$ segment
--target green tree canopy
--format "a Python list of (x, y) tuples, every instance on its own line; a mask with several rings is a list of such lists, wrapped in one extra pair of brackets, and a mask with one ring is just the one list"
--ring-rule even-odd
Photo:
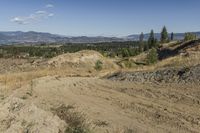
[(165, 43), (169, 41), (168, 36), (167, 28), (164, 26), (161, 32), (161, 40), (160, 38), (161, 43)]
[(151, 48), (156, 47), (156, 40), (154, 35), (154, 31), (152, 30), (151, 29), (150, 35), (148, 41), (148, 48)]
[(144, 36), (143, 31), (140, 35), (139, 40), (139, 51), (142, 52), (144, 51)]
[(156, 49), (154, 48), (152, 48), (149, 52), (147, 56), (147, 63), (149, 64), (153, 64), (157, 62), (158, 60), (158, 54)]

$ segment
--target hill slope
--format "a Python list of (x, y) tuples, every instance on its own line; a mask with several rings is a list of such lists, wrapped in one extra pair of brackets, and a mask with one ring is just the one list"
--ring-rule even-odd
[[(14, 64), (4, 64), (8, 59), (0, 59), (4, 67), (0, 67), (0, 69), (6, 69), (10, 66), (17, 68), (18, 73), (15, 73), (8, 69), (7, 73), (3, 72), (0, 76), (0, 132), (8, 133), (25, 132), (36, 132), (41, 133), (45, 132), (52, 133), (66, 133), (66, 129), (89, 129), (96, 133), (124, 133), (131, 132), (142, 133), (146, 132), (153, 133), (157, 132), (162, 133), (176, 132), (191, 133), (198, 133), (200, 130), (200, 115), (199, 111), (200, 103), (200, 88), (199, 90), (200, 75), (199, 56), (195, 57), (200, 50), (198, 41), (190, 42), (173, 45), (166, 44), (163, 50), (172, 50), (179, 51), (171, 57), (165, 58), (156, 64), (157, 66), (145, 66), (148, 67), (156, 67), (152, 71), (141, 69), (141, 72), (120, 72), (108, 78), (98, 78), (99, 74), (108, 70), (112, 72), (116, 70), (114, 66), (117, 64), (112, 60), (104, 57), (99, 53), (94, 51), (82, 51), (75, 53), (64, 54), (51, 59), (36, 61), (31, 61), (27, 62), (18, 60)], [(103, 61), (104, 66), (104, 70), (94, 74), (89, 68), (94, 70), (94, 66), (97, 60)], [(192, 60), (194, 62), (183, 69), (176, 68), (178, 58), (182, 59), (180, 64), (181, 68), (185, 64)], [(36, 68), (41, 65), (49, 68), (47, 71), (42, 71), (41, 68)], [(31, 67), (28, 72), (23, 72), (23, 67)], [(141, 59), (147, 53), (142, 53)], [(189, 54), (182, 55), (182, 51)], [(171, 64), (174, 58), (174, 65)], [(87, 78), (88, 72), (90, 74)], [(16, 59), (10, 59), (12, 61)]]

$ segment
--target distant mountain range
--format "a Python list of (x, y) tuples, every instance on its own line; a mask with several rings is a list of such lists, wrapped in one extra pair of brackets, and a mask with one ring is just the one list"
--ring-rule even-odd
[(110, 37), (105, 37), (101, 36), (93, 37), (82, 36), (76, 37), (68, 37), (60, 35), (52, 34), (48, 33), (36, 32), (32, 31), (28, 32), (15, 31), (17, 32), (0, 32), (0, 44), (5, 44), (22, 43), (43, 43), (41, 42), (50, 43), (58, 42), (63, 43), (90, 43), (105, 42), (120, 41), (124, 41), (126, 40), (122, 38)]
[[(61, 43), (93, 43), (104, 42), (123, 41), (135, 41), (139, 40), (139, 36), (138, 34), (132, 35), (130, 35), (126, 37), (120, 37), (122, 38), (116, 37), (105, 37), (101, 36), (93, 37), (82, 36), (76, 37), (70, 37), (59, 35), (47, 33), (37, 32), (32, 31), (28, 32), (14, 31), (16, 32), (0, 32), (0, 44), (5, 44), (24, 43), (43, 43), (41, 42), (50, 43), (58, 42)], [(175, 35), (174, 33), (174, 37), (176, 40), (180, 40), (184, 38), (184, 33), (176, 33)], [(156, 32), (155, 37), (159, 40), (160, 38), (160, 34)], [(149, 36), (149, 34), (144, 34), (144, 39), (147, 40)], [(200, 32), (194, 32), (199, 38), (200, 38)]]

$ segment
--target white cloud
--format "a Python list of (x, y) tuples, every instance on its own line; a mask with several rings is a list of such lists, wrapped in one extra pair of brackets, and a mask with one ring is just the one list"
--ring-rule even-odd
[(24, 24), (22, 25), (27, 24), (29, 23), (29, 21), (28, 23), (27, 18), (21, 17), (13, 17), (15, 18), (11, 19), (11, 21), (16, 23), (19, 24)]
[(51, 13), (47, 16), (51, 17), (54, 16), (54, 15), (55, 14)]
[(53, 8), (55, 6), (51, 4), (48, 4), (44, 7), (49, 8)]
[(37, 14), (46, 14), (48, 12), (44, 11), (39, 10), (39, 11), (34, 12)]
[(39, 10), (35, 12), (36, 13), (31, 14), (28, 16), (17, 16), (11, 19), (11, 22), (15, 22), (15, 23), (23, 25), (32, 23), (44, 20), (45, 19), (47, 19), (54, 16), (54, 14), (52, 13), (50, 13), (46, 11)]

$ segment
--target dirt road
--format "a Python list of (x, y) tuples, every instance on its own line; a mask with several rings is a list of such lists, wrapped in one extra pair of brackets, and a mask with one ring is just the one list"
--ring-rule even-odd
[(114, 133), (126, 131), (142, 133), (146, 132), (149, 133), (165, 133), (169, 132), (176, 133), (198, 133), (200, 130), (200, 87), (195, 85), (160, 84), (142, 84), (125, 81), (112, 81), (105, 79), (91, 78), (69, 77), (62, 78), (60, 77), (46, 77), (37, 79), (29, 84), (7, 95), (3, 89), (1, 90), (0, 109), (0, 132), (19, 133), (24, 132), (53, 133), (64, 132), (64, 128), (68, 125), (66, 123), (53, 113), (52, 109), (61, 106), (59, 105), (73, 106), (80, 112), (84, 113), (87, 120), (91, 125), (92, 131), (99, 133), (106, 132)]

